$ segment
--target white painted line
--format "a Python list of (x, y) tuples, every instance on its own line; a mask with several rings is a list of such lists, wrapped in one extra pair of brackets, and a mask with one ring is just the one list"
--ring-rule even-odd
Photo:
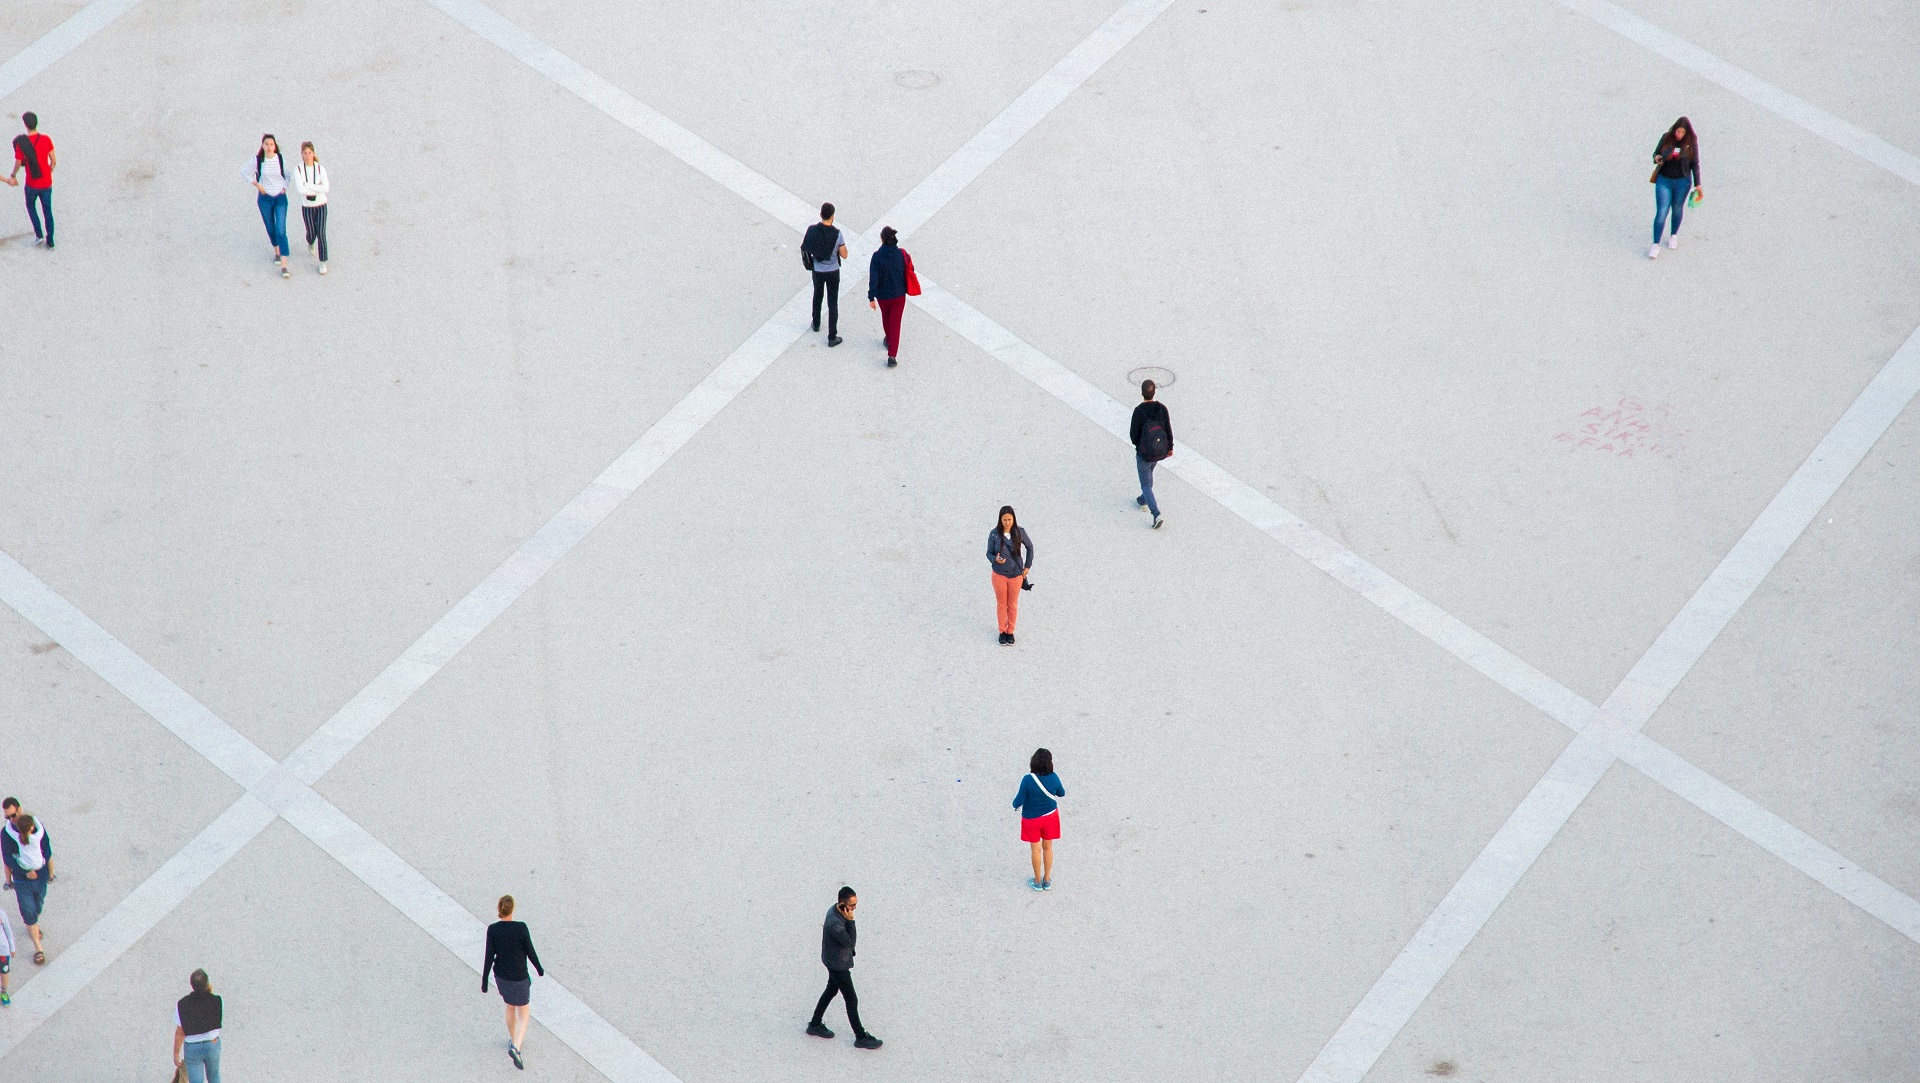
[(152, 667), (28, 571), (10, 555), (0, 551), (0, 600), (4, 602), (223, 772), (248, 789), (274, 767), (273, 759)]
[(1803, 100), (1605, 0), (1560, 0), (1564, 5), (1686, 69), (1914, 184), (1920, 185), (1920, 158)]
[[(1575, 731), (1576, 739), (1507, 821), (1301, 1078), (1316, 1083), (1360, 1080), (1618, 755), (1752, 841), (1920, 943), (1920, 905), (1638, 731), (1920, 388), (1920, 331), (1916, 331), (1870, 383), (1615, 691), (1599, 708), (1505, 650), (1182, 443), (1161, 469), (1171, 472), (1482, 674)], [(1129, 408), (922, 275), (921, 309), (1121, 440), (1128, 439)]]
[[(308, 789), (283, 812), (289, 822), (477, 973), (483, 960), (486, 925), (324, 798)], [(552, 1033), (615, 1083), (679, 1083), (677, 1078), (552, 977), (538, 977), (534, 987), (534, 1015)]]
[[(1619, 758), (1915, 942), (1920, 942), (1920, 904), (1644, 735), (1641, 730), (1920, 389), (1920, 329), (1914, 332), (1855, 400), (1585, 726), (1576, 740), (1485, 849), (1301, 1077), (1301, 1083), (1360, 1083), (1399, 1032), (1614, 761)], [(1570, 773), (1562, 768), (1577, 749), (1582, 768)], [(1564, 776), (1543, 794), (1558, 770)]]
[(0, 1059), (6, 1055), (117, 959), (275, 819), (273, 811), (250, 794), (242, 797), (75, 941), (54, 954), (44, 970), (30, 975), (29, 968), (15, 967), (15, 980), (28, 979), (15, 991), (13, 1005), (0, 1012)]
[(4, 98), (22, 87), (30, 80), (138, 4), (139, 0), (94, 0), (0, 66), (0, 98)]
[(939, 167), (883, 217), (879, 225), (891, 225), (904, 236), (923, 225), (1085, 82), (1090, 76), (1137, 37), (1171, 4), (1171, 0), (1129, 0)]

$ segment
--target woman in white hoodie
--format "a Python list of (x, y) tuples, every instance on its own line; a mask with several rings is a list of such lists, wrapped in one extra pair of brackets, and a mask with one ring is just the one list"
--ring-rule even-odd
[(307, 140), (301, 144), (301, 163), (296, 169), (294, 183), (301, 197), (301, 208), (307, 244), (311, 255), (317, 252), (320, 274), (327, 274), (327, 248), (326, 229), (328, 194), (330, 187), (327, 173), (319, 161), (312, 142)]

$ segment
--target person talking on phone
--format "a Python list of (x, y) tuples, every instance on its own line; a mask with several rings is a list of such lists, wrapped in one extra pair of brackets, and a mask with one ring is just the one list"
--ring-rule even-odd
[(1683, 115), (1664, 133), (1653, 156), (1655, 167), (1651, 178), (1656, 187), (1656, 214), (1653, 225), (1653, 243), (1648, 252), (1648, 259), (1658, 259), (1664, 225), (1667, 226), (1667, 248), (1677, 249), (1677, 236), (1690, 189), (1697, 203), (1703, 192), (1700, 183), (1699, 154), (1697, 135), (1689, 119)]
[(836, 994), (842, 995), (849, 1021), (856, 1034), (855, 1047), (862, 1049), (879, 1049), (884, 1043), (863, 1028), (858, 1012), (858, 999), (851, 978), (857, 932), (854, 914), (858, 904), (857, 893), (850, 887), (844, 886), (839, 890), (837, 903), (828, 910), (823, 923), (821, 958), (828, 971), (828, 985), (818, 1001), (806, 1034), (831, 1040), (835, 1034), (823, 1024), (824, 1014)]

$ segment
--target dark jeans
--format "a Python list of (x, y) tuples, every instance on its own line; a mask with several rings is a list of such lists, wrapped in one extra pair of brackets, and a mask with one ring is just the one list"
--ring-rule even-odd
[(818, 1002), (812, 1019), (812, 1023), (820, 1023), (836, 992), (842, 994), (850, 1023), (857, 1035), (866, 1035), (865, 1031), (860, 1021), (857, 1008), (858, 1000), (851, 978), (850, 970), (829, 970), (828, 984)]
[[(26, 207), (37, 239), (43, 237), (52, 246), (54, 239), (54, 220), (51, 203), (51, 186), (43, 188), (26, 187), (25, 192)], [(44, 212), (44, 233), (41, 217)], [(36, 201), (40, 209), (36, 211)]]
[(1153, 490), (1153, 475), (1157, 460), (1146, 460), (1136, 452), (1136, 467), (1142, 493), (1136, 502), (1145, 505), (1154, 517), (1159, 517), (1160, 512)]
[(323, 204), (316, 207), (301, 206), (305, 230), (306, 242), (311, 248), (315, 245), (317, 239), (319, 263), (327, 263), (327, 241), (326, 237), (327, 205)]
[(828, 313), (828, 337), (837, 337), (838, 297), (840, 282), (840, 272), (837, 270), (828, 272), (811, 271), (813, 286), (812, 309), (812, 326), (817, 330), (819, 325), (822, 298), (824, 293), (827, 303)]

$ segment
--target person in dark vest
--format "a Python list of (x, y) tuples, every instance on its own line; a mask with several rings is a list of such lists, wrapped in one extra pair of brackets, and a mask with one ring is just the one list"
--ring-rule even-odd
[(220, 1040), (223, 1012), (222, 998), (211, 991), (209, 977), (204, 969), (196, 969), (190, 976), (191, 992), (176, 1003), (176, 1029), (173, 1042), (173, 1061), (177, 1068), (184, 1068), (191, 1083), (220, 1083)]
[(816, 333), (820, 331), (821, 304), (824, 294), (828, 310), (828, 347), (838, 346), (842, 340), (837, 333), (840, 278), (841, 267), (848, 254), (844, 233), (834, 224), (835, 208), (830, 201), (820, 207), (821, 221), (809, 227), (804, 236), (802, 245), (803, 261), (811, 273), (813, 288), (811, 330)]
[(1157, 388), (1151, 379), (1141, 382), (1142, 402), (1134, 408), (1130, 425), (1130, 439), (1136, 450), (1136, 466), (1141, 492), (1135, 504), (1152, 515), (1152, 528), (1158, 529), (1163, 522), (1153, 489), (1153, 476), (1156, 463), (1174, 454), (1169, 413), (1164, 404), (1154, 401)]
[(488, 926), (482, 972), (482, 993), (487, 991), (489, 972), (497, 982), (500, 995), (505, 1004), (505, 1020), (509, 1035), (508, 1054), (517, 1069), (524, 1069), (521, 1048), (530, 1017), (531, 980), (527, 969), (529, 961), (543, 977), (544, 971), (532, 944), (526, 923), (512, 920), (516, 902), (511, 895), (503, 895), (496, 904), (499, 920)]
[(837, 903), (829, 909), (823, 923), (821, 959), (828, 972), (828, 983), (817, 1004), (805, 1033), (830, 1040), (835, 1034), (823, 1024), (824, 1014), (836, 994), (842, 995), (849, 1021), (856, 1034), (855, 1047), (862, 1049), (879, 1049), (884, 1043), (863, 1028), (858, 1012), (858, 999), (851, 978), (857, 932), (854, 914), (859, 901), (852, 887), (844, 886), (839, 890)]

